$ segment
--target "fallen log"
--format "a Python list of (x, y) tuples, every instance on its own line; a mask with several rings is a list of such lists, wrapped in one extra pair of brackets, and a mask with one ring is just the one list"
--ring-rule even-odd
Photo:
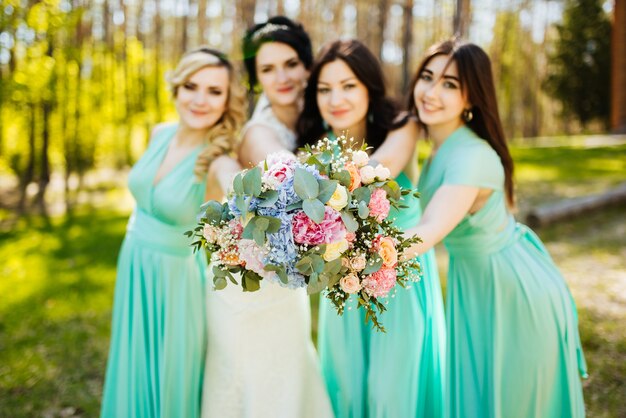
[(604, 193), (596, 195), (579, 197), (565, 200), (550, 204), (540, 206), (529, 211), (526, 218), (527, 224), (532, 227), (536, 227), (545, 226), (561, 220), (573, 218), (588, 212), (610, 206), (622, 204), (626, 204), (626, 183), (625, 183)]

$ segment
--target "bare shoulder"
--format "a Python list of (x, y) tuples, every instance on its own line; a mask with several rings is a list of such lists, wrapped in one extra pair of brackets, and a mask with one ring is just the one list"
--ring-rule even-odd
[(150, 136), (150, 141), (151, 141), (157, 136), (165, 129), (172, 127), (177, 124), (174, 122), (163, 122), (165, 123), (160, 123), (155, 125), (152, 130)]
[(271, 142), (279, 142), (279, 138), (275, 130), (272, 128), (263, 124), (259, 124), (255, 123), (246, 129), (243, 136), (240, 144), (240, 148), (250, 146), (250, 144), (257, 144)]

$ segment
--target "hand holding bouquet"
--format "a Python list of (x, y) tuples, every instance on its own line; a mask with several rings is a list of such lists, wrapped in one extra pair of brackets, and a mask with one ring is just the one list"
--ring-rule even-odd
[(305, 148), (298, 158), (288, 152), (272, 154), (256, 167), (244, 171), (236, 176), (227, 203), (211, 201), (204, 204), (201, 224), (187, 235), (199, 237), (193, 244), (199, 249), (205, 247), (210, 254), (216, 290), (224, 288), (229, 281), (247, 291), (259, 290), (261, 280), (267, 280), (291, 288), (307, 287), (309, 294), (327, 289), (326, 294), (341, 315), (350, 296), (357, 298), (359, 308), (366, 309), (366, 317), (378, 330), (384, 330), (376, 315), (386, 309), (382, 301), (397, 284), (404, 286), (406, 282), (419, 280), (419, 264), (416, 259), (399, 261), (398, 254), (420, 239), (415, 237), (406, 240), (388, 217), (391, 207), (401, 208), (401, 196), (413, 192), (401, 189), (384, 166), (368, 166), (369, 158), (364, 149), (353, 150), (345, 136), (335, 141), (324, 139), (315, 146)]

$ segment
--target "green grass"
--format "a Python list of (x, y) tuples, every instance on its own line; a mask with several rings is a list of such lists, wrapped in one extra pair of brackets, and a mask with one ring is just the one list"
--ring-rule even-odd
[[(0, 295), (0, 416), (15, 417), (50, 416), (97, 416), (107, 355), (116, 258), (123, 236), (128, 213), (119, 210), (111, 203), (95, 211), (84, 207), (71, 219), (55, 218), (49, 226), (36, 217), (19, 222), (11, 231), (0, 233)], [(588, 417), (626, 417), (626, 337), (626, 286), (626, 261), (626, 225), (622, 207), (602, 211), (538, 231), (566, 277), (579, 306), (581, 333), (591, 376), (584, 384)], [(573, 195), (600, 191), (624, 180), (626, 146), (587, 149), (571, 147), (530, 149), (513, 148), (522, 199), (530, 205)], [(313, 304), (313, 312), (317, 312), (317, 303)]]
[(108, 347), (110, 313), (115, 275), (116, 256), (123, 237), (127, 215), (106, 211), (94, 213), (82, 213), (69, 222), (57, 220), (50, 226), (33, 221), (21, 223), (10, 232), (0, 235), (0, 256), (2, 260), (0, 290), (2, 301), (0, 308), (0, 415), (7, 417), (56, 416), (73, 411), (84, 416), (97, 416)]

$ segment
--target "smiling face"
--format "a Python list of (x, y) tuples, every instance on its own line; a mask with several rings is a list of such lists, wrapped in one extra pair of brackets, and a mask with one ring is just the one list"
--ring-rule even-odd
[(302, 96), (305, 85), (309, 74), (297, 53), (293, 48), (286, 44), (278, 42), (267, 42), (262, 45), (259, 50), (256, 57), (256, 72), (257, 78), (271, 105), (288, 106), (295, 105)]
[(369, 105), (369, 94), (367, 88), (357, 77), (351, 69), (344, 61), (338, 59), (327, 64), (321, 69), (317, 86), (317, 103), (322, 117), (332, 128), (336, 133), (346, 131), (355, 133), (364, 131), (366, 124), (366, 117)]
[(420, 121), (426, 125), (431, 135), (437, 133), (445, 138), (463, 124), (462, 114), (465, 109), (470, 107), (461, 89), (456, 61), (449, 62), (449, 55), (435, 55), (425, 66), (419, 75), (413, 92), (413, 96)]
[(217, 123), (224, 113), (227, 105), (229, 86), (229, 76), (228, 71), (225, 67), (217, 66), (212, 66), (200, 69), (189, 77), (189, 79), (177, 88), (175, 100), (175, 105), (180, 118), (181, 124), (190, 129), (197, 130), (204, 130), (209, 129)]

